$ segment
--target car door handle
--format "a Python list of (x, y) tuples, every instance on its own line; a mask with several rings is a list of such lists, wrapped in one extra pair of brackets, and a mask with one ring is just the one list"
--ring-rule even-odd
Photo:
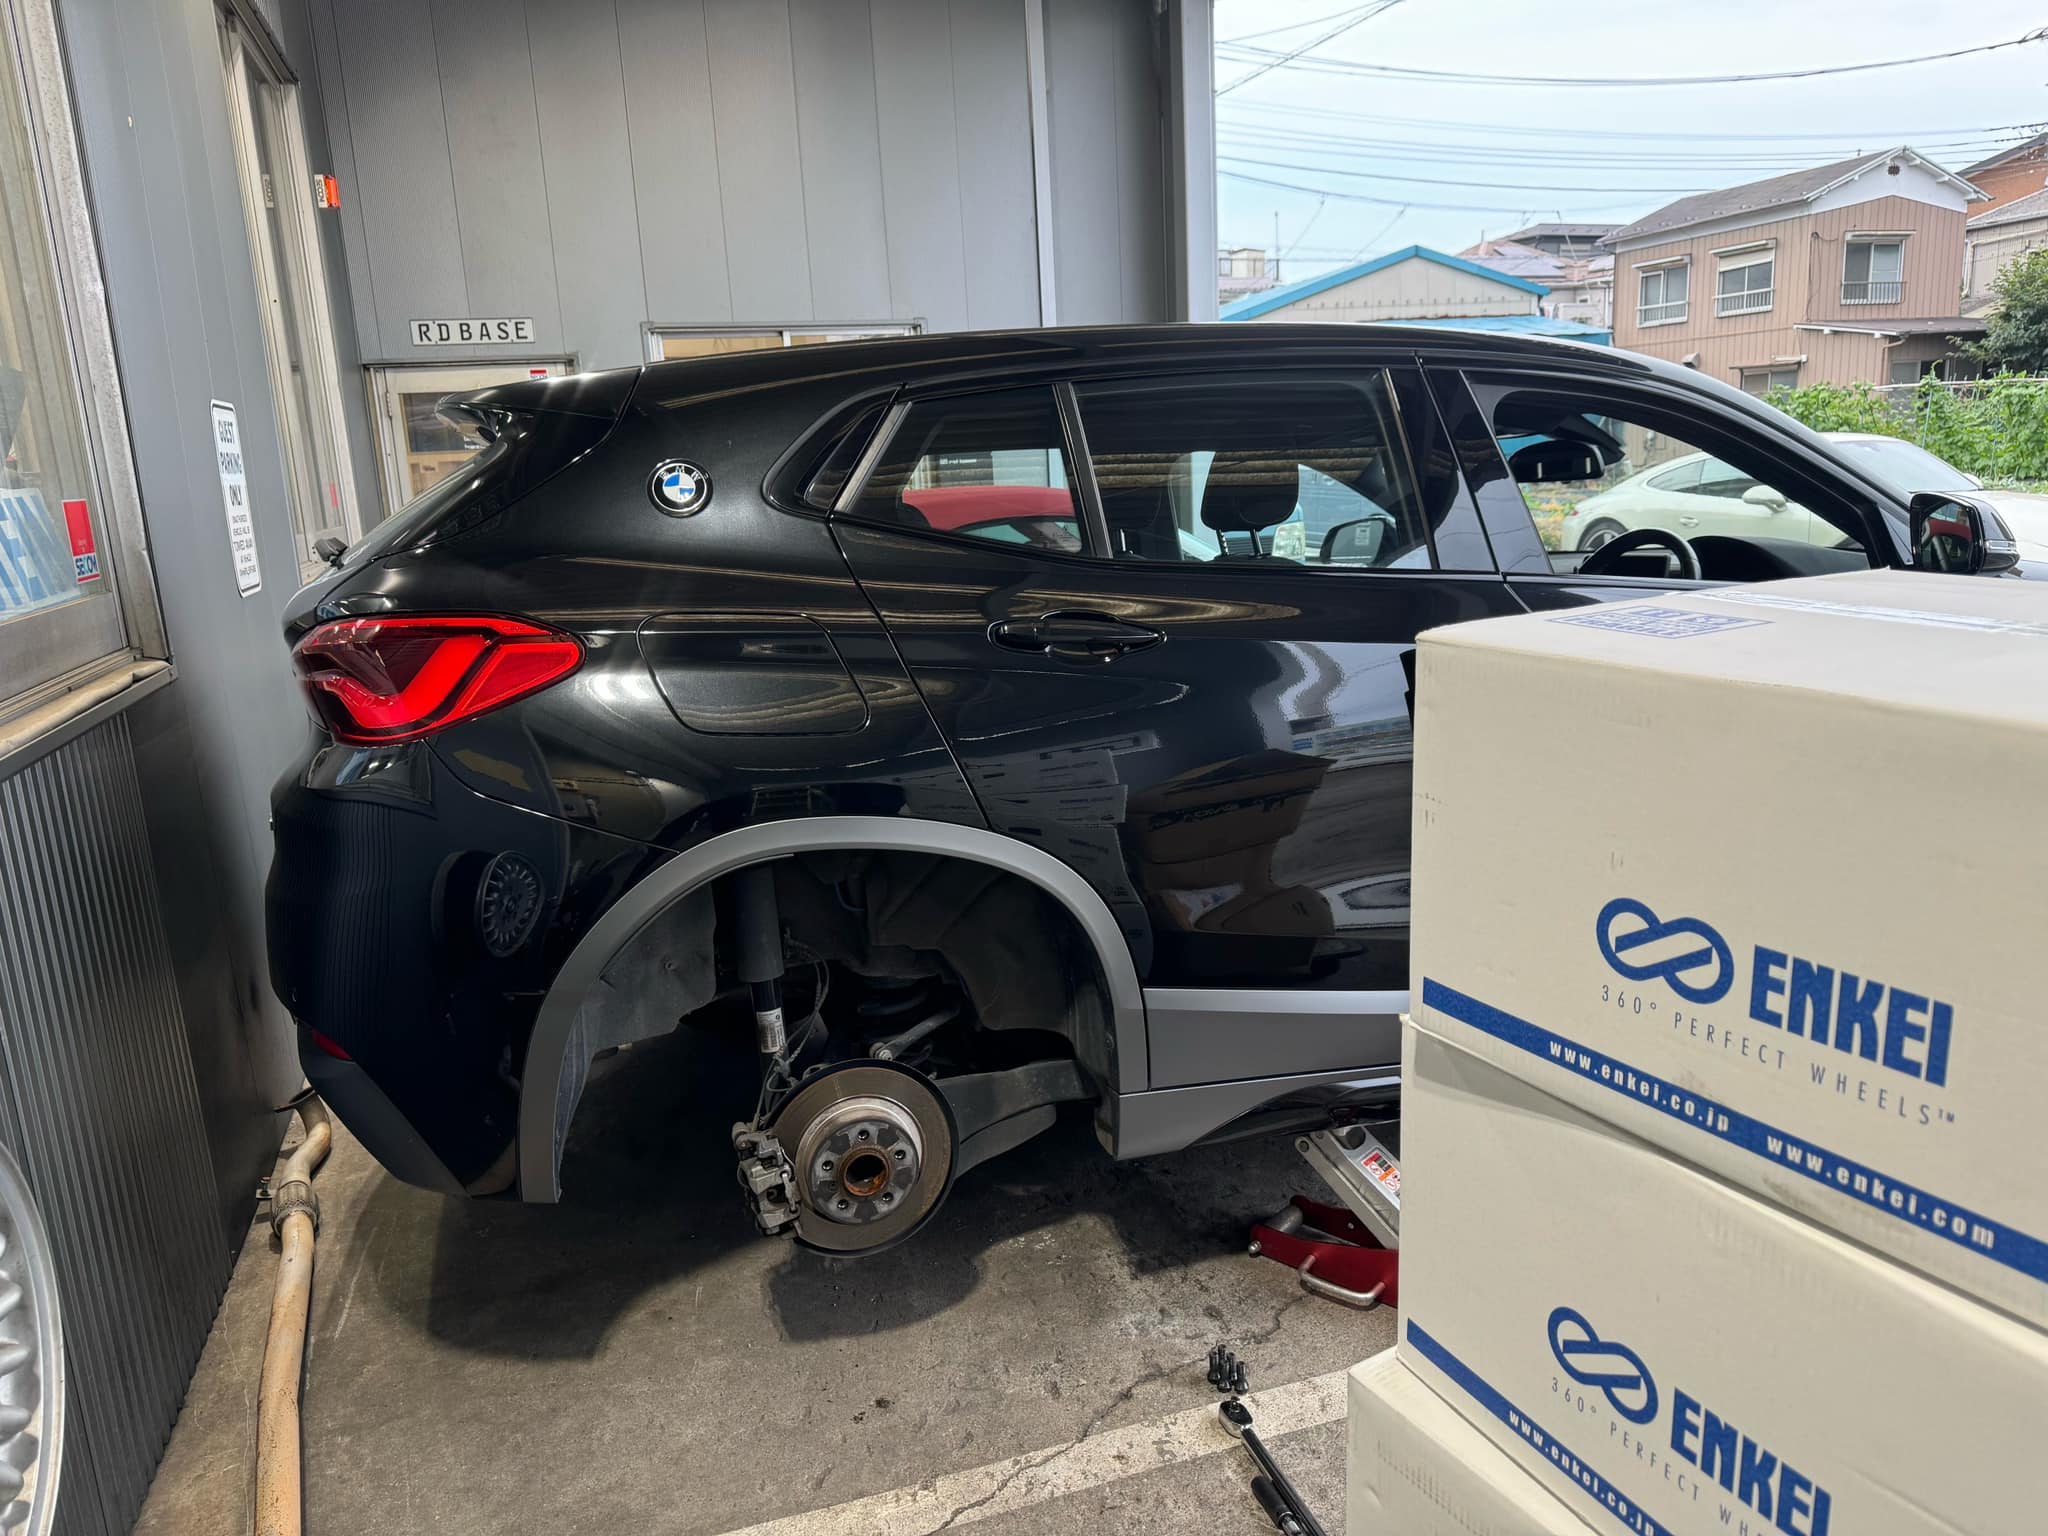
[(999, 621), (988, 630), (992, 642), (1007, 649), (1056, 656), (1067, 660), (1100, 662), (1159, 644), (1165, 637), (1161, 632), (1117, 619), (1103, 613), (1084, 610), (1063, 610), (1028, 618)]
[(1688, 527), (1695, 527), (1699, 525), (1699, 518), (1689, 515), (1681, 515), (1677, 520), (1681, 526)]

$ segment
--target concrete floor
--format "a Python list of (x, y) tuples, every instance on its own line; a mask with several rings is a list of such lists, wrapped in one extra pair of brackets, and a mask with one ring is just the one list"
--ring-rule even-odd
[[(732, 1184), (724, 1121), (694, 1109), (689, 1083), (745, 1069), (684, 1036), (643, 1049), (590, 1090), (564, 1167), (568, 1203), (554, 1208), (453, 1202), (394, 1182), (345, 1133), (317, 1182), (323, 1213), (304, 1400), (307, 1528), (317, 1536), (362, 1532), (620, 1531), (708, 1535), (773, 1523), (773, 1536), (906, 1536), (974, 1523), (993, 1536), (1044, 1531), (1270, 1531), (1249, 1493), (1250, 1460), (1215, 1428), (1204, 1368), (1209, 1346), (1225, 1340), (1250, 1361), (1253, 1389), (1274, 1389), (1265, 1423), (1302, 1425), (1273, 1444), (1330, 1531), (1342, 1530), (1342, 1369), (1390, 1344), (1395, 1319), (1307, 1297), (1280, 1266), (1244, 1254), (1245, 1226), (1314, 1182), (1286, 1139), (1206, 1149), (1118, 1167), (1078, 1119), (963, 1178), (936, 1220), (911, 1243), (870, 1260), (834, 1261), (754, 1237)], [(153, 1536), (249, 1529), (255, 1392), (276, 1258), (266, 1223), (251, 1234), (138, 1529)]]

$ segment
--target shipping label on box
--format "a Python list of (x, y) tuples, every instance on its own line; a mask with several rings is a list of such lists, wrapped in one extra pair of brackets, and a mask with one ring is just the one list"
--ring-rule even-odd
[(2048, 1507), (2048, 1462), (2039, 1449), (2048, 1420), (2048, 1336), (1720, 1181), (1411, 1025), (1404, 1050), (1403, 1362), (1596, 1529), (1659, 1536), (2038, 1536)]
[(2048, 1326), (2048, 1161), (2036, 1127), (2048, 1069), (2048, 1014), (2035, 957), (2048, 917), (2048, 587), (2023, 582), (1874, 573), (1697, 593), (1455, 627), (1423, 636), (1419, 661), (1412, 989), (1417, 1020), (1535, 1083), (1729, 1178), (2035, 1322)]

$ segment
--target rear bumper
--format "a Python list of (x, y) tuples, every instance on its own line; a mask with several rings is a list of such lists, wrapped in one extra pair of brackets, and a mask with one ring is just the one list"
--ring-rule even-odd
[[(577, 941), (622, 892), (668, 856), (659, 850), (483, 796), (463, 784), (425, 743), (393, 749), (320, 748), (275, 787), (272, 798), (273, 860), (265, 895), (272, 987), (296, 1021), (335, 1042), (347, 1060), (301, 1046), (301, 1063), (343, 1122), (396, 1177), (433, 1189), (484, 1192), (509, 1184), (518, 1122), (518, 1085), (538, 1004)], [(509, 866), (518, 872), (509, 885), (529, 898), (516, 923), (503, 923), (504, 903), (484, 894), (495, 865), (500, 892)]]
[(347, 1129), (388, 1172), (404, 1182), (439, 1193), (460, 1196), (466, 1191), (421, 1135), (358, 1064), (337, 1058), (311, 1043), (311, 1031), (302, 1026), (298, 1030), (299, 1057), (308, 1082)]

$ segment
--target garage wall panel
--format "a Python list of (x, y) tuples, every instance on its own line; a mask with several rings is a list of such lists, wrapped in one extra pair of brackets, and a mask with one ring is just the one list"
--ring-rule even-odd
[(634, 182), (639, 205), (638, 228), (648, 322), (724, 322), (733, 318), (714, 126), (708, 41), (702, 0), (616, 0)]
[(945, 0), (885, 0), (873, 10), (875, 67), (892, 289), (912, 297), (927, 325), (936, 330), (963, 329), (969, 324), (953, 80), (953, 55), (949, 8)]
[[(716, 140), (733, 318), (740, 321), (813, 319), (810, 239), (801, 192), (802, 181), (788, 7), (780, 0), (706, 0)], [(829, 236), (821, 259), (831, 260)]]
[(404, 324), (414, 316), (514, 313), (535, 317), (538, 352), (570, 351), (589, 368), (639, 360), (643, 324), (791, 323), (921, 319), (932, 329), (1029, 325), (1039, 320), (1037, 217), (1025, 38), (1027, 7), (1041, 6), (1046, 20), (1052, 239), (1061, 318), (1070, 323), (1167, 317), (1164, 145), (1152, 0), (526, 0), (299, 0), (312, 6), (330, 140), (355, 179), (342, 218), (367, 360), (454, 364), (493, 349), (412, 348)]
[(433, 0), (432, 19), (453, 180), (452, 185), (468, 313), (484, 316), (532, 316), (539, 332), (560, 336), (553, 242), (534, 236), (549, 227), (550, 202), (534, 190), (545, 185), (531, 51), (523, 16), (504, 0)]
[(1026, 45), (1023, 6), (973, 0), (953, 0), (949, 8), (968, 324), (975, 328), (1023, 327), (1039, 324), (1035, 209), (1027, 76), (1018, 66)]
[(560, 339), (540, 350), (567, 350), (566, 337), (592, 338), (575, 348), (587, 366), (615, 366), (637, 360), (629, 342), (647, 311), (640, 256), (635, 188), (617, 22), (611, 5), (569, 8), (543, 0), (526, 8), (544, 168), (545, 229), (553, 247), (561, 320)]
[(830, 234), (829, 252), (809, 265), (814, 318), (825, 322), (893, 318), (873, 41), (869, 6), (859, 0), (791, 0), (790, 13), (805, 225)]
[(406, 328), (409, 318), (470, 314), (432, 10), (426, 0), (343, 0), (335, 9), (342, 81), (355, 153), (358, 198), (362, 205), (368, 258), (378, 298), (373, 356), (402, 357), (412, 352)]

